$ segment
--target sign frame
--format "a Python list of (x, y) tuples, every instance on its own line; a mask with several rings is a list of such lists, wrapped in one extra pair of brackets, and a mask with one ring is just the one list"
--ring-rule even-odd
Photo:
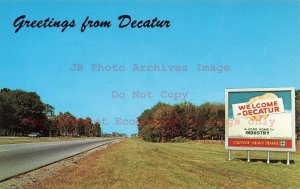
[[(296, 152), (296, 135), (295, 114), (295, 88), (293, 87), (282, 87), (278, 88), (239, 88), (225, 89), (225, 149), (228, 150), (249, 150), (268, 151), (275, 151), (292, 152)], [(276, 92), (290, 92), (291, 94), (291, 119), (292, 143), (292, 147), (290, 148), (281, 148), (263, 147), (259, 147), (243, 146), (239, 147), (237, 146), (233, 147), (228, 145), (229, 139), (228, 135), (229, 133), (228, 113), (229, 103), (229, 93), (240, 92)], [(247, 139), (255, 139), (255, 137), (253, 138), (244, 138)]]

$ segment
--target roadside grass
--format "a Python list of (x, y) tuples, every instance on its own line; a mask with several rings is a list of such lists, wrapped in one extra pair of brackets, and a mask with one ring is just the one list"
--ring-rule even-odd
[(224, 144), (216, 143), (199, 143), (194, 142), (178, 143), (152, 143), (143, 141), (139, 139), (129, 139), (113, 145), (101, 151), (97, 151), (83, 159), (79, 160), (76, 165), (64, 169), (56, 175), (48, 178), (39, 183), (27, 186), (27, 188), (87, 188), (91, 189), (106, 188), (126, 188), (130, 189), (141, 188), (222, 188), (300, 188), (300, 152), (290, 154), (294, 163), (288, 167), (285, 163), (286, 158), (286, 153), (280, 152), (271, 152), (272, 163), (268, 165), (265, 161), (267, 153), (255, 151), (251, 152), (251, 157), (256, 161), (248, 163), (246, 161), (247, 151), (233, 151), (233, 161), (227, 161), (228, 153), (224, 148)]
[(50, 142), (63, 141), (72, 140), (85, 139), (83, 138), (65, 137), (44, 137), (38, 138), (20, 137), (0, 137), (0, 145), (3, 144), (14, 144), (27, 143), (44, 142)]

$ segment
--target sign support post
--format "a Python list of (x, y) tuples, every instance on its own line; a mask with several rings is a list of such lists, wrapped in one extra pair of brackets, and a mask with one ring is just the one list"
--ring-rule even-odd
[(248, 150), (247, 153), (247, 162), (250, 162), (250, 150)]
[(228, 160), (231, 161), (231, 150), (229, 148), (228, 153)]
[(287, 152), (287, 165), (290, 165), (290, 152)]
[(267, 154), (267, 164), (270, 164), (270, 151), (268, 149)]

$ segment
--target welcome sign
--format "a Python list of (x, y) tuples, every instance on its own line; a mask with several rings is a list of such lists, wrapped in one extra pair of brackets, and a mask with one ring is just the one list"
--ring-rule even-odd
[(226, 119), (226, 127), (225, 132), (226, 136), (225, 147), (227, 149), (254, 150), (285, 151), (296, 151), (295, 120), (295, 88), (256, 88), (254, 89), (226, 89), (225, 93)]

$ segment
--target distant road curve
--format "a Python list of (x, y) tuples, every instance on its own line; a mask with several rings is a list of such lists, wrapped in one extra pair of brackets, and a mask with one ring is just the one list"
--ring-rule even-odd
[(0, 145), (0, 182), (12, 177), (38, 168), (55, 162), (75, 155), (89, 150), (105, 144), (113, 142), (119, 139), (85, 139), (83, 140), (64, 141), (56, 142), (44, 142), (34, 143), (18, 144), (14, 144)]

